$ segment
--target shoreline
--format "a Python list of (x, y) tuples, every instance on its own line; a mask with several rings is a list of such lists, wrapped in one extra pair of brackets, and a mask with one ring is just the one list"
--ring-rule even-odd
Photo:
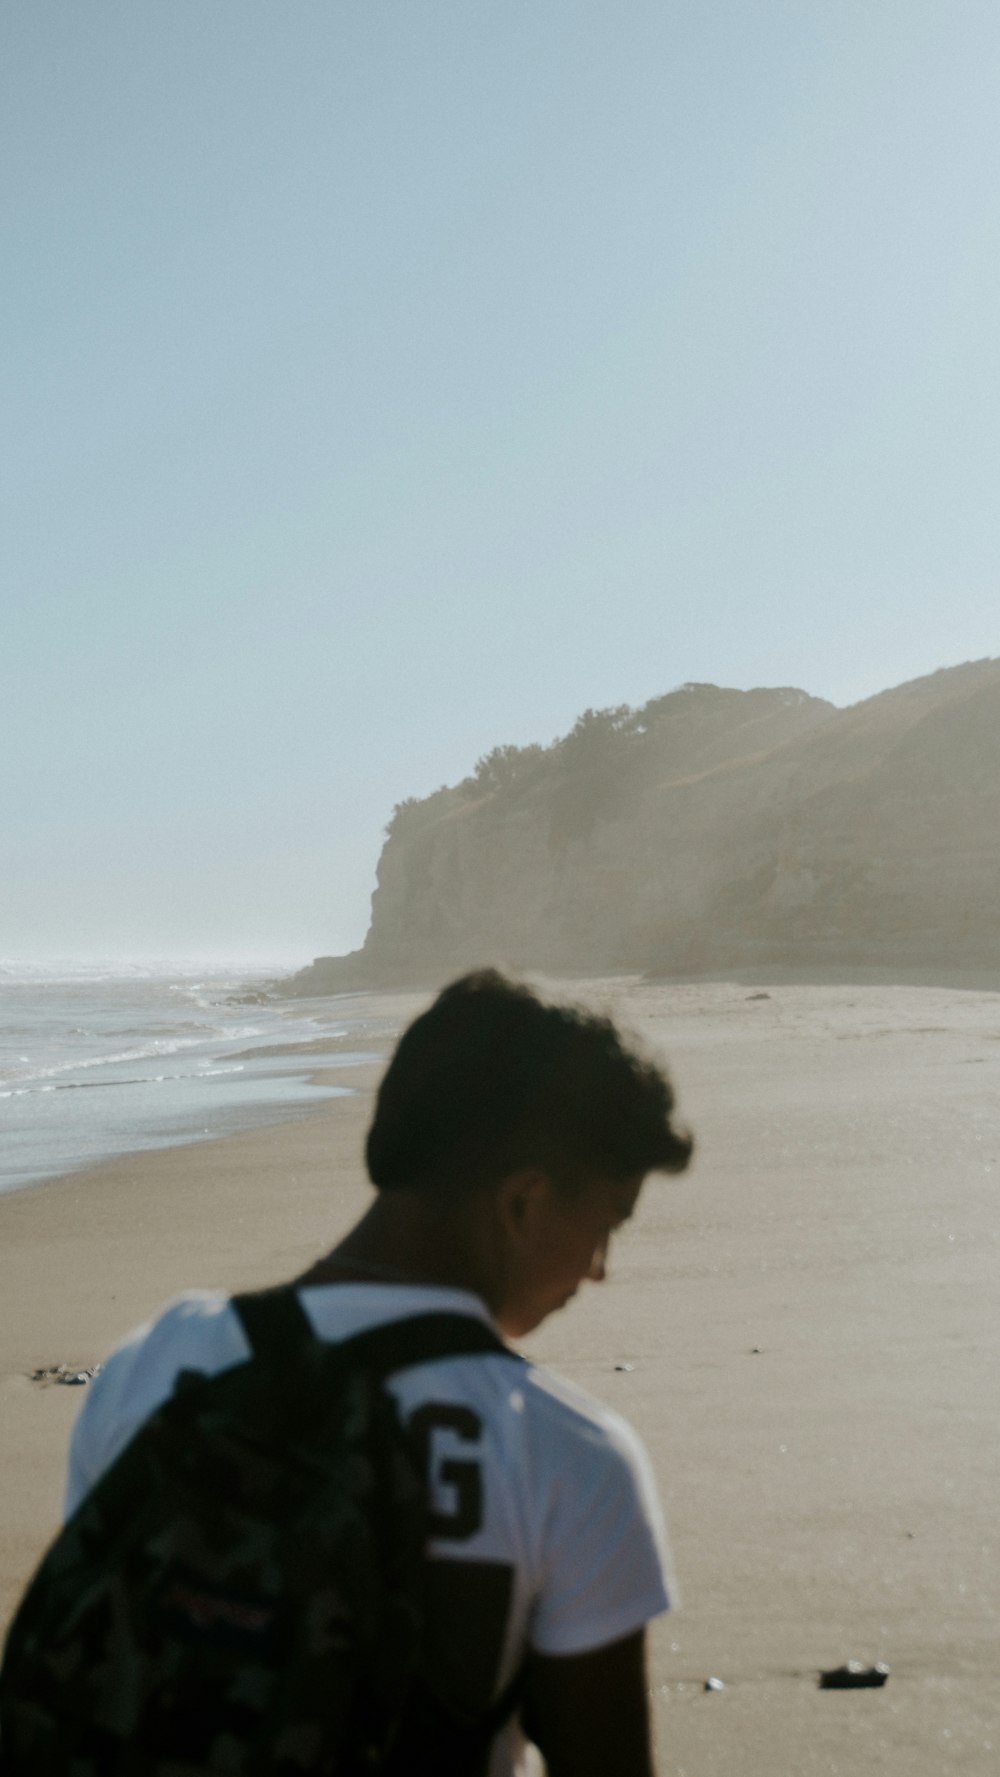
[[(665, 1777), (770, 1777), (775, 1770), (805, 1777), (993, 1776), (1000, 1736), (995, 1670), (1000, 1584), (991, 1560), (1000, 1436), (992, 1406), (1000, 1347), (995, 1200), (1000, 1177), (1000, 1009), (970, 991), (788, 986), (758, 997), (747, 984), (665, 986), (621, 978), (558, 984), (561, 992), (608, 1007), (666, 1057), (699, 1146), (691, 1173), (648, 1183), (634, 1224), (614, 1245), (609, 1284), (589, 1289), (527, 1341), (528, 1352), (622, 1412), (647, 1444), (664, 1495), (683, 1608), (654, 1629), (651, 1676)], [(252, 1288), (298, 1272), (352, 1222), (370, 1196), (361, 1150), (379, 1067), (350, 1071), (357, 1092), (278, 1125), (113, 1160), (0, 1197), (0, 1624), (57, 1525), (69, 1431), (83, 1390), (32, 1385), (32, 1370), (61, 1363), (87, 1368), (183, 1288)], [(892, 1672), (884, 1692), (818, 1692), (817, 1671), (850, 1658), (888, 1661)], [(384, 1029), (409, 1019), (425, 995), (371, 997)], [(723, 1694), (703, 1693), (710, 1673), (724, 1680)]]
[[(118, 1040), (136, 1045), (130, 1053), (101, 1053), (99, 1030), (79, 1055), (57, 1050), (35, 1062), (34, 1069), (12, 1067), (0, 1094), (17, 1108), (8, 1130), (0, 1181), (0, 1198), (66, 1175), (81, 1177), (112, 1159), (194, 1145), (308, 1116), (330, 1098), (351, 1092), (354, 1067), (380, 1063), (393, 1029), (367, 996), (356, 996), (346, 1008), (339, 997), (274, 1003), (258, 1035), (238, 1022), (211, 1034), (207, 1020), (218, 1017), (213, 1001), (202, 1016), (206, 1021), (193, 1040), (190, 1021), (172, 1029), (156, 1021), (159, 1007), (143, 1006), (134, 1028)], [(80, 1008), (66, 1008), (75, 1017), (107, 1018), (107, 1006)], [(142, 1030), (142, 1018), (150, 1019), (148, 1034)], [(135, 1016), (130, 1007), (119, 1016)]]
[[(539, 964), (522, 965), (500, 958), (496, 965), (516, 976), (571, 988), (621, 979), (667, 987), (720, 985), (841, 987), (936, 988), (961, 992), (1000, 993), (1000, 963), (953, 964), (844, 962), (833, 956), (802, 963), (759, 959), (713, 965), (690, 971), (635, 962), (576, 969), (549, 969)], [(299, 999), (305, 1006), (322, 999), (359, 999), (394, 994), (432, 994), (467, 965), (434, 964), (407, 977), (387, 973), (380, 982), (378, 967), (364, 979), (358, 974), (354, 986), (331, 986), (342, 963), (346, 972), (351, 957), (321, 958), (270, 986), (276, 1001), (285, 999), (285, 988), (313, 976), (324, 984), (312, 991), (306, 986), (287, 996), (290, 1004)]]

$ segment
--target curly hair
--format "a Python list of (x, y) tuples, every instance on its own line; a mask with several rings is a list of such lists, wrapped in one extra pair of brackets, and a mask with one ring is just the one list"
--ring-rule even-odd
[(655, 1170), (679, 1174), (688, 1165), (694, 1146), (690, 1134), (673, 1126), (674, 1094), (666, 1072), (626, 1042), (612, 1021), (572, 1005), (544, 1002), (532, 989), (490, 968), (467, 974), (450, 984), (402, 1035), (380, 1087), (365, 1150), (369, 1176), (378, 1189), (434, 1182), (488, 1181), (526, 1165), (538, 1165), (565, 1184), (588, 1177), (628, 1178)]

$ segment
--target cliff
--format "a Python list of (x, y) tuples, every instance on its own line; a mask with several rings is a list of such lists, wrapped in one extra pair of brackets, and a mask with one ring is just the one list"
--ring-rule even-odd
[(1000, 661), (987, 660), (945, 670), (843, 710), (794, 689), (731, 690), (688, 684), (642, 708), (585, 712), (569, 734), (549, 747), (497, 748), (462, 783), (398, 806), (387, 830), (364, 948), (349, 958), (322, 958), (286, 985), (294, 993), (433, 981), (485, 960), (556, 973), (639, 971), (694, 974), (749, 968), (1000, 971)]

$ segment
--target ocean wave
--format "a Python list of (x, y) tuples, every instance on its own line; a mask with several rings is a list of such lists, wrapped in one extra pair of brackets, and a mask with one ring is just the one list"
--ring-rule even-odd
[[(85, 1030), (85, 1040), (97, 1044), (103, 1039), (113, 1041), (116, 1037), (121, 1045), (101, 1053), (74, 1052), (64, 1044), (60, 1055), (11, 1053), (10, 1043), (41, 1038), (46, 1048), (45, 1033), (20, 1026), (0, 1030), (7, 1053), (0, 1062), (0, 1086), (59, 1079), (63, 1076), (189, 1054), (193, 1059), (200, 1054), (206, 1064), (223, 1059), (228, 1062), (252, 1057), (254, 1042), (274, 1036), (274, 1031), (258, 1022), (243, 1021), (222, 1021), (214, 1025), (187, 1020), (176, 1026), (154, 1023), (150, 1028), (137, 1025)], [(219, 1056), (219, 1050), (237, 1043), (252, 1045), (242, 1056)], [(77, 1040), (82, 1033), (80, 1026), (69, 1032)], [(148, 1040), (127, 1043), (129, 1035)]]
[(100, 1035), (110, 1038), (124, 1039), (141, 1036), (149, 1038), (172, 1037), (183, 1032), (199, 1033), (199, 1036), (211, 1037), (224, 1032), (224, 1025), (197, 1020), (174, 1020), (157, 1023), (145, 1020), (139, 1023), (126, 1024), (107, 1028), (100, 1032), (93, 1029), (81, 1030), (73, 1034), (96, 1037)]
[(48, 963), (37, 963), (0, 960), (0, 980), (31, 985), (87, 985), (183, 979), (187, 972), (181, 964), (144, 964), (122, 961), (92, 962), (55, 961)]
[[(20, 1076), (21, 1082), (53, 1082), (63, 1089), (65, 1084), (58, 1079), (62, 1075), (173, 1056), (204, 1047), (204, 1038), (161, 1039), (145, 1046), (101, 1056), (78, 1057), (43, 1067), (34, 1066), (27, 1057), (19, 1058), (22, 1063), (27, 1063), (31, 1071)], [(213, 1053), (182, 1073), (165, 1076), (142, 1075), (135, 1080), (116, 1078), (106, 1081), (80, 1081), (78, 1085), (91, 1087), (98, 1084), (112, 1086), (148, 1082), (153, 1078), (187, 1078), (245, 1071), (242, 1066), (211, 1067), (217, 1056)], [(241, 1027), (226, 1035), (226, 1042), (235, 1036), (243, 1040), (253, 1034), (265, 1034), (258, 1031), (250, 1032)], [(0, 1080), (1, 1086), (11, 1086), (12, 1080), (9, 1075)], [(214, 1049), (222, 1033), (215, 1033)], [(20, 1089), (29, 1090), (31, 1086), (24, 1084)], [(46, 1089), (35, 1084), (34, 1090)]]
[(0, 1098), (6, 1145), (0, 1163), (0, 1191), (88, 1164), (112, 1153), (145, 1149), (287, 1117), (320, 1098), (343, 1095), (344, 1089), (310, 1079), (316, 1055), (300, 1053), (304, 1041), (309, 1050), (320, 1035), (342, 1041), (346, 1025), (331, 1033), (321, 1020), (281, 1005), (241, 1003), (225, 996), (228, 986), (245, 985), (255, 970), (210, 970), (202, 963), (188, 971), (175, 964), (160, 971), (151, 966), (26, 964), (0, 961)]
[(117, 1077), (106, 1080), (49, 1080), (42, 1084), (21, 1085), (0, 1090), (0, 1098), (21, 1097), (42, 1093), (99, 1090), (114, 1091), (120, 1088), (213, 1078), (246, 1072), (243, 1066), (214, 1067), (206, 1065), (180, 1072), (141, 1075), (130, 1077)]
[(161, 983), (178, 992), (223, 991), (227, 985), (234, 988), (246, 983), (269, 980), (286, 973), (291, 965), (286, 960), (270, 964), (257, 961), (243, 962), (239, 959), (214, 963), (198, 960), (173, 959), (138, 961), (127, 959), (54, 959), (44, 962), (0, 958), (0, 980), (11, 983), (68, 985), (75, 984), (105, 984), (137, 982)]
[(31, 1077), (39, 1080), (54, 1078), (59, 1075), (101, 1067), (117, 1066), (125, 1063), (152, 1060), (161, 1056), (177, 1054), (186, 1049), (199, 1048), (203, 1042), (200, 1038), (160, 1039), (145, 1046), (98, 1056), (78, 1057), (55, 1064), (38, 1068)]

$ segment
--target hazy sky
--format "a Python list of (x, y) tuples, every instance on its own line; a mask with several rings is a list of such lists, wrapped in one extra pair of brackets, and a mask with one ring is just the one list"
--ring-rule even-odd
[(995, 0), (294, 0), (14, 0), (0, 14), (3, 360), (0, 561), (3, 588), (0, 957), (205, 954), (307, 957), (361, 942), (383, 824), (397, 800), (459, 778), (495, 743), (551, 740), (585, 707), (641, 702), (686, 680), (798, 685), (843, 704), (943, 665), (999, 652), (1000, 296), (1000, 11)]

